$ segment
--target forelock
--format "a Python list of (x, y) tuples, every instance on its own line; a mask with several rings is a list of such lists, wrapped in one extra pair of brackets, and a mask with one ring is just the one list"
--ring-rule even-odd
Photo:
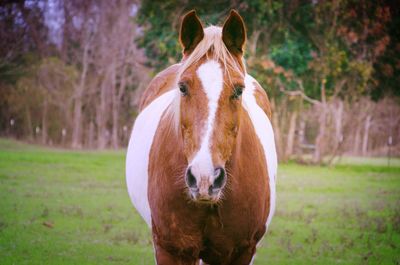
[(204, 29), (204, 37), (191, 54), (187, 57), (182, 60), (179, 72), (177, 76), (179, 81), (181, 75), (190, 67), (195, 64), (203, 58), (206, 57), (207, 60), (211, 59), (221, 63), (224, 67), (224, 75), (225, 73), (230, 81), (231, 78), (230, 71), (233, 71), (245, 76), (246, 72), (245, 65), (242, 57), (238, 63), (238, 59), (233, 56), (226, 47), (222, 39), (222, 28), (215, 26), (210, 26)]

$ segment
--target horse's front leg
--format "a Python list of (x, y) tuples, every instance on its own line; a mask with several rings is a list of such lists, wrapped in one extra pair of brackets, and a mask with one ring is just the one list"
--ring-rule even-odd
[(186, 255), (179, 254), (178, 251), (169, 251), (160, 246), (156, 244), (154, 245), (155, 251), (155, 256), (157, 264), (158, 265), (197, 265), (199, 264), (199, 260), (195, 258), (189, 257)]

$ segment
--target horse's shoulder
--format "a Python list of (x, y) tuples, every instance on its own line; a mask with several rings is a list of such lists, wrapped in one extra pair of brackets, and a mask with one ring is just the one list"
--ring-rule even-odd
[(139, 110), (141, 111), (147, 106), (154, 100), (161, 95), (166, 92), (172, 89), (177, 74), (180, 66), (179, 64), (174, 64), (165, 69), (159, 73), (152, 79), (142, 95), (139, 106)]
[(258, 105), (259, 105), (266, 114), (271, 121), (272, 115), (271, 105), (269, 99), (269, 98), (266, 92), (263, 88), (258, 82), (258, 81), (253, 78), (252, 83), (253, 81), (254, 91), (254, 96)]

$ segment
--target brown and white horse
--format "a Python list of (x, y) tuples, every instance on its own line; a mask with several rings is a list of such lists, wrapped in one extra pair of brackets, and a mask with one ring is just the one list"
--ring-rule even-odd
[(141, 104), (141, 111), (135, 122), (128, 149), (126, 164), (127, 185), (130, 197), (137, 210), (152, 229), (153, 241), (157, 264), (197, 264), (201, 262), (209, 264), (250, 264), (255, 254), (257, 244), (265, 233), (274, 212), (275, 204), (275, 181), (277, 169), (277, 162), (273, 131), (270, 121), (271, 113), (268, 97), (257, 81), (247, 74), (243, 58), (243, 50), (246, 37), (244, 22), (237, 12), (232, 11), (222, 27), (211, 26), (204, 29), (196, 14), (193, 10), (183, 17), (179, 38), (183, 48), (183, 58), (181, 63), (171, 66), (157, 75), (144, 93)]

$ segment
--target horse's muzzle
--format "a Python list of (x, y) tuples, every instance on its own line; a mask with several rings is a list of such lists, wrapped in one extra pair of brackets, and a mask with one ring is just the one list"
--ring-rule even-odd
[(200, 202), (211, 203), (215, 203), (219, 200), (221, 196), (221, 192), (226, 183), (226, 172), (223, 167), (219, 167), (215, 168), (214, 172), (214, 176), (211, 177), (207, 176), (201, 176), (196, 178), (193, 174), (190, 167), (188, 167), (185, 178), (187, 186), (188, 186), (191, 198), (195, 201)]

